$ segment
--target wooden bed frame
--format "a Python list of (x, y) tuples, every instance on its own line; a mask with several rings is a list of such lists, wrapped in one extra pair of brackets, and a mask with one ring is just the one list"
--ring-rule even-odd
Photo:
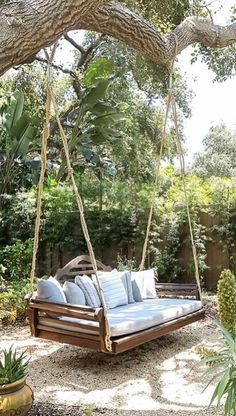
[[(115, 355), (134, 348), (144, 343), (169, 333), (184, 326), (204, 318), (205, 312), (203, 308), (187, 315), (153, 327), (128, 335), (111, 338), (112, 344), (112, 352), (107, 352), (104, 341), (105, 333), (105, 321), (103, 308), (94, 308), (86, 306), (81, 306), (62, 303), (56, 303), (42, 300), (32, 297), (28, 303), (28, 314), (32, 336), (41, 338), (88, 348), (109, 354)], [(94, 273), (89, 256), (79, 256), (57, 271), (55, 277), (59, 281), (72, 280), (75, 275), (82, 274), (90, 275)], [(191, 284), (170, 284), (160, 283), (156, 285), (158, 292), (158, 296), (179, 297), (177, 296), (192, 297), (199, 300), (197, 285)], [(46, 315), (51, 313), (61, 316), (82, 319), (84, 323), (69, 323), (70, 328), (66, 328), (68, 323), (64, 321), (63, 328), (57, 328), (58, 318), (50, 318)], [(103, 270), (108, 271), (112, 269), (97, 261), (98, 270)], [(70, 329), (75, 326), (75, 331)]]

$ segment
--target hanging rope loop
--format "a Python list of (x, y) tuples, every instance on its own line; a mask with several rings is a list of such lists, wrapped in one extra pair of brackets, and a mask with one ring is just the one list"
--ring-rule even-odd
[(142, 251), (142, 255), (141, 262), (139, 268), (140, 272), (144, 269), (147, 252), (149, 238), (155, 202), (157, 187), (160, 175), (160, 171), (161, 163), (162, 158), (164, 149), (167, 145), (167, 125), (169, 113), (171, 108), (171, 104), (173, 96), (173, 79), (174, 65), (177, 53), (177, 37), (174, 33), (175, 45), (175, 55), (174, 59), (171, 63), (170, 69), (169, 78), (168, 90), (166, 98), (166, 107), (164, 121), (162, 130), (160, 146), (160, 150), (156, 162), (155, 173), (155, 177), (152, 191), (151, 202), (148, 215), (147, 227), (146, 229), (145, 238)]
[(112, 352), (111, 333), (107, 313), (107, 308), (103, 292), (98, 275), (96, 261), (92, 245), (90, 239), (86, 221), (84, 216), (84, 212), (82, 199), (78, 190), (74, 176), (74, 172), (71, 163), (68, 142), (62, 125), (60, 120), (59, 113), (53, 89), (53, 83), (52, 64), (58, 43), (57, 41), (53, 46), (50, 56), (45, 49), (45, 55), (48, 63), (47, 68), (47, 90), (46, 113), (44, 126), (42, 136), (41, 161), (41, 168), (37, 196), (37, 203), (35, 227), (32, 263), (30, 279), (30, 285), (31, 295), (33, 292), (33, 288), (35, 275), (36, 261), (39, 239), (40, 225), (40, 221), (42, 210), (42, 204), (43, 188), (45, 176), (47, 159), (47, 144), (50, 132), (51, 105), (53, 107), (60, 134), (63, 144), (66, 160), (68, 176), (69, 176), (71, 180), (79, 211), (81, 224), (83, 232), (87, 245), (92, 265), (96, 279), (99, 293), (104, 312), (105, 333), (105, 337), (104, 341), (106, 350)]
[(177, 150), (180, 162), (180, 167), (183, 184), (184, 195), (187, 213), (190, 235), (193, 258), (194, 261), (195, 277), (198, 289), (200, 299), (202, 302), (202, 296), (200, 276), (199, 272), (197, 255), (197, 251), (194, 239), (192, 224), (190, 212), (188, 196), (186, 180), (186, 172), (185, 165), (184, 154), (181, 141), (181, 135), (179, 129), (178, 117), (177, 113), (177, 109), (174, 92), (174, 81), (173, 77), (174, 69), (175, 62), (178, 50), (178, 39), (176, 34), (174, 32), (175, 48), (175, 55), (170, 67), (169, 82), (169, 86), (166, 101), (166, 109), (164, 122), (161, 141), (161, 145), (160, 152), (157, 159), (155, 179), (154, 184), (152, 198), (149, 213), (148, 219), (145, 239), (143, 247), (142, 255), (142, 259), (140, 265), (139, 270), (143, 270), (145, 262), (150, 231), (153, 214), (155, 199), (155, 195), (159, 177), (161, 161), (164, 146), (167, 140), (166, 141), (167, 133), (166, 135), (168, 117), (171, 110), (173, 118), (176, 136), (176, 142)]

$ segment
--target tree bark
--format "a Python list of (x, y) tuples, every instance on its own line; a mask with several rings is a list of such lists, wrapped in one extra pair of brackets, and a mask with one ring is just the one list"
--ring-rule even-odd
[(0, 38), (0, 75), (15, 65), (33, 61), (37, 52), (42, 48), (51, 44), (68, 31), (75, 29), (85, 29), (92, 30), (110, 35), (126, 43), (157, 63), (164, 63), (172, 59), (190, 44), (197, 42), (215, 48), (220, 48), (236, 43), (236, 22), (226, 27), (218, 26), (207, 20), (194, 17), (188, 18), (175, 28), (173, 32), (162, 36), (153, 26), (120, 4), (111, 2), (107, 0), (23, 0), (18, 2), (13, 2), (0, 6), (0, 23), (1, 27)]
[(236, 42), (236, 22), (225, 27), (213, 24), (210, 20), (194, 17), (190, 17), (186, 19), (170, 33), (165, 35), (161, 35), (152, 24), (148, 22), (118, 3), (111, 2), (94, 13), (88, 13), (85, 18), (80, 19), (79, 28), (101, 32), (123, 41), (126, 45), (130, 46), (157, 63), (165, 63), (171, 60), (188, 46), (197, 42), (213, 48), (222, 48), (230, 45)]
[(39, 50), (53, 43), (65, 33), (76, 25), (80, 19), (90, 12), (95, 13), (96, 9), (106, 4), (109, 0), (22, 0), (11, 2), (0, 6), (0, 75), (10, 68), (21, 63), (32, 62)]

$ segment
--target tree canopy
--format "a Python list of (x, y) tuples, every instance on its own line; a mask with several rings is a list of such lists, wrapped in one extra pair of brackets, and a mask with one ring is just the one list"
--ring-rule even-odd
[(236, 134), (229, 131), (224, 124), (223, 124), (212, 127), (207, 135), (203, 141), (204, 149), (200, 154), (195, 155), (195, 159), (193, 164), (193, 168), (196, 173), (200, 176), (207, 178), (212, 176), (219, 177), (236, 177)]

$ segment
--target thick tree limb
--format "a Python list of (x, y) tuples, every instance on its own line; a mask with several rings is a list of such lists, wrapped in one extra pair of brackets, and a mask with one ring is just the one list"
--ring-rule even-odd
[(22, 0), (22, 1), (5, 4), (0, 5), (0, 75), (10, 68), (16, 65), (27, 62), (32, 62), (40, 49), (53, 43), (65, 33), (77, 24), (86, 14), (91, 12), (95, 13), (96, 9), (106, 4), (110, 0)]
[(226, 27), (220, 27), (207, 20), (194, 17), (187, 19), (172, 32), (163, 36), (149, 23), (118, 3), (110, 3), (106, 0), (24, 0), (16, 3), (0, 6), (0, 23), (1, 27), (0, 38), (0, 75), (13, 66), (33, 60), (40, 49), (51, 44), (61, 36), (70, 30), (77, 29), (88, 29), (110, 35), (126, 43), (157, 63), (164, 63), (174, 58), (175, 52), (179, 53), (189, 45), (196, 42), (215, 48), (221, 48), (233, 44), (236, 40), (236, 22)]
[(175, 57), (175, 51), (178, 54), (188, 46), (197, 42), (213, 48), (222, 48), (230, 45), (236, 42), (236, 22), (226, 27), (215, 25), (210, 20), (194, 17), (190, 17), (186, 19), (170, 33), (165, 35), (161, 35), (152, 24), (145, 21), (136, 14), (118, 3), (111, 2), (94, 13), (87, 14), (86, 18), (80, 20), (81, 22), (79, 26), (82, 29), (92, 30), (112, 36), (122, 41), (127, 45), (137, 50), (152, 60), (157, 63), (164, 63), (171, 60)]

